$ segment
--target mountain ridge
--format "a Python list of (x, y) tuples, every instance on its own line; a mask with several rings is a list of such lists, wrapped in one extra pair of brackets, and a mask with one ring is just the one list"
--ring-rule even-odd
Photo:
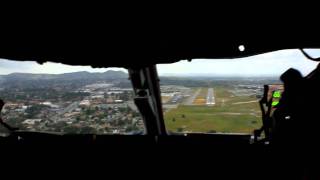
[(64, 79), (69, 80), (87, 78), (92, 78), (105, 79), (103, 78), (110, 79), (114, 79), (121, 78), (119, 79), (127, 78), (128, 74), (127, 73), (122, 71), (108, 70), (109, 71), (101, 72), (95, 72), (81, 71), (66, 73), (59, 74), (39, 73), (12, 73), (5, 75), (0, 75), (1, 80), (2, 79), (13, 80), (17, 79), (24, 80), (22, 79), (29, 80), (38, 80), (59, 79)]

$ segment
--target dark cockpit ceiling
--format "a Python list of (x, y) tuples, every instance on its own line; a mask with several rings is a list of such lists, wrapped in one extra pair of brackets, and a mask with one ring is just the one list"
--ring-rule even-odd
[[(74, 65), (91, 65), (95, 67), (121, 67), (144, 66), (159, 63), (172, 63), (180, 60), (200, 58), (218, 59), (223, 58), (239, 58), (282, 49), (303, 48), (320, 48), (319, 32), (315, 26), (310, 26), (317, 20), (311, 20), (311, 17), (318, 17), (315, 10), (314, 16), (302, 19), (300, 12), (298, 17), (285, 13), (283, 8), (277, 7), (272, 4), (272, 9), (252, 8), (251, 4), (245, 9), (233, 3), (236, 8), (230, 8), (229, 3), (226, 9), (215, 5), (211, 5), (198, 7), (192, 3), (191, 8), (184, 7), (187, 3), (179, 3), (178, 8), (171, 4), (162, 6), (158, 3), (156, 8), (151, 7), (145, 8), (145, 3), (140, 4), (136, 2), (118, 6), (93, 5), (79, 3), (60, 6), (47, 6), (33, 10), (24, 7), (11, 10), (2, 16), (0, 34), (0, 58), (16, 60), (35, 60), (41, 62), (51, 61)], [(245, 51), (239, 52), (238, 45), (245, 45)]]
[[(214, 21), (210, 23), (213, 27), (202, 26), (202, 24), (189, 24), (177, 25), (173, 23), (169, 24), (158, 24), (154, 21), (152, 26), (148, 24), (138, 24), (132, 23), (124, 25), (117, 21), (116, 23), (107, 23), (103, 25), (97, 25), (93, 23), (85, 24), (80, 22), (76, 23), (51, 24), (39, 25), (33, 26), (29, 24), (10, 26), (10, 24), (1, 30), (0, 37), (1, 41), (0, 46), (0, 58), (15, 60), (35, 60), (41, 63), (49, 61), (73, 65), (90, 65), (94, 67), (124, 67), (147, 66), (152, 64), (165, 63), (172, 63), (181, 60), (202, 58), (215, 59), (227, 58), (229, 59), (250, 56), (273, 51), (285, 49), (308, 48), (320, 48), (320, 40), (318, 34), (310, 32), (304, 34), (291, 26), (284, 29), (280, 27), (266, 25), (257, 27), (251, 23), (243, 24), (239, 23), (233, 24), (224, 23), (220, 24)], [(240, 45), (245, 47), (244, 51), (239, 50)]]

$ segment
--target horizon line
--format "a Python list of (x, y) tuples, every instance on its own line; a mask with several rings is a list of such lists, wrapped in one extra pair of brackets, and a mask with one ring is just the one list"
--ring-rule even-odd
[(25, 72), (14, 72), (6, 74), (1, 74), (0, 72), (0, 75), (4, 75), (17, 74), (36, 74), (41, 75), (39, 74), (44, 75), (59, 75), (64, 74), (77, 73), (81, 72), (94, 73), (100, 73), (98, 74), (104, 73), (109, 71), (113, 71), (120, 72), (118, 71), (128, 74), (127, 72), (120, 70), (114, 70), (110, 69), (112, 70), (107, 70), (103, 72), (98, 72), (82, 71), (67, 72), (61, 73), (41, 73)]
[[(263, 78), (268, 77), (278, 77), (281, 75), (263, 74), (265, 75), (253, 74), (229, 74), (200, 74), (202, 73), (196, 74), (198, 73), (192, 74), (177, 74), (163, 73), (165, 74), (160, 74), (157, 76), (162, 77), (181, 77), (186, 78), (202, 77), (206, 78), (207, 77), (226, 78), (246, 78), (255, 77), (255, 78), (259, 77)], [(14, 74), (25, 74), (44, 75), (57, 75), (75, 73), (84, 72), (92, 74), (100, 74), (105, 73), (109, 71), (119, 72), (123, 72), (123, 73), (127, 74), (129, 73), (122, 70), (107, 70), (103, 72), (99, 72), (81, 71), (70, 72), (60, 73), (39, 73), (21, 72), (14, 72), (7, 74), (0, 74), (0, 76), (4, 76)]]

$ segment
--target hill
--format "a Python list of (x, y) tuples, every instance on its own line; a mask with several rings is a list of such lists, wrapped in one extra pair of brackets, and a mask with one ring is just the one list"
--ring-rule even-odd
[(66, 85), (72, 83), (73, 85), (80, 86), (87, 84), (94, 83), (98, 81), (117, 82), (119, 83), (128, 81), (128, 74), (122, 71), (109, 70), (102, 73), (95, 72), (93, 73), (85, 71), (76, 72), (59, 74), (43, 74), (21, 73), (13, 73), (6, 75), (0, 75), (0, 85), (4, 88), (12, 88), (16, 87), (25, 88), (32, 88), (36, 87), (47, 88), (55, 84)]
[(42, 80), (57, 79), (66, 80), (87, 79), (120, 79), (127, 78), (128, 74), (122, 71), (120, 71), (108, 70), (108, 71), (101, 73), (97, 72), (93, 73), (85, 71), (74, 72), (70, 73), (56, 74), (43, 74), (23, 73), (13, 73), (6, 75), (2, 75), (1, 74), (0, 79), (5, 80)]

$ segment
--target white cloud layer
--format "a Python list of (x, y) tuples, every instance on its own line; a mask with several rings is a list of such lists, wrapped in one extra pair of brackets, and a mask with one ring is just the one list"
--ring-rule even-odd
[(84, 71), (93, 72), (104, 72), (108, 70), (116, 70), (127, 71), (123, 68), (93, 68), (90, 66), (74, 66), (57, 63), (48, 62), (41, 65), (35, 62), (31, 61), (13, 61), (2, 59), (0, 59), (0, 74), (8, 74), (16, 72), (25, 73), (39, 73), (58, 74), (70, 72)]
[[(307, 59), (303, 56), (299, 50), (283, 50), (244, 58), (234, 59), (196, 59), (191, 62), (186, 61), (182, 61), (172, 64), (164, 64), (158, 65), (158, 71), (160, 75), (214, 75), (231, 76), (235, 75), (250, 76), (264, 76), (275, 75), (277, 76), (281, 74), (285, 71), (290, 68), (294, 68), (298, 70), (305, 75), (312, 71), (316, 67), (318, 63)], [(320, 56), (320, 50), (318, 50), (312, 54), (318, 53), (316, 55)]]
[[(278, 76), (288, 69), (291, 68), (295, 68), (301, 71), (305, 75), (312, 71), (316, 67), (318, 63), (305, 58), (299, 50), (283, 50), (244, 58), (234, 59), (196, 59), (191, 62), (186, 61), (182, 61), (172, 64), (165, 64), (157, 65), (159, 75), (202, 75), (239, 76), (257, 76), (274, 75)], [(73, 66), (56, 63), (45, 63), (42, 65), (32, 61), (27, 61), (23, 62), (19, 61), (11, 61), (3, 59), (0, 59), (0, 74), (7, 74), (16, 72), (31, 73), (46, 73), (55, 74), (80, 71), (97, 72), (104, 72), (110, 69), (127, 71), (122, 68), (93, 68), (89, 66)], [(314, 55), (320, 57), (320, 50), (309, 51)]]

